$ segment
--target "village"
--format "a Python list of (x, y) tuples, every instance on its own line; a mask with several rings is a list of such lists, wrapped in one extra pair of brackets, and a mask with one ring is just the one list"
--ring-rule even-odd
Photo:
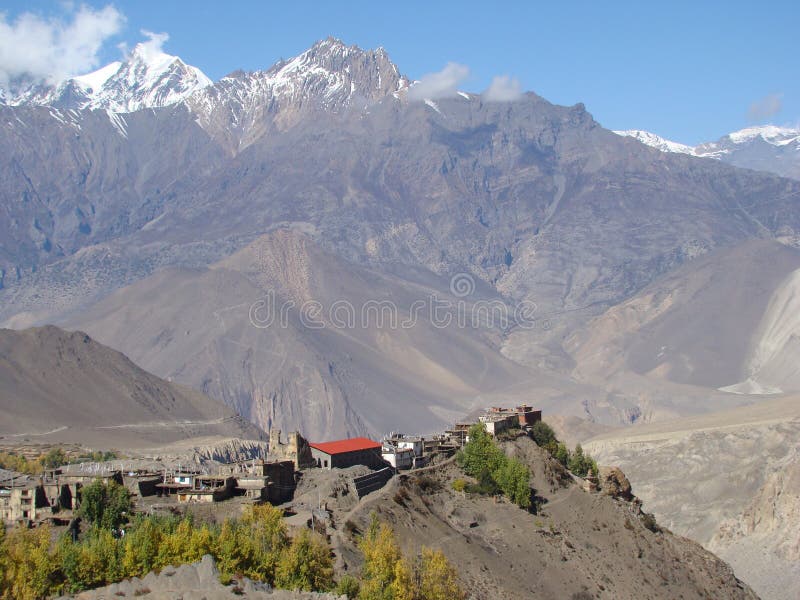
[(82, 488), (97, 480), (112, 481), (126, 488), (140, 512), (159, 513), (175, 513), (187, 508), (207, 505), (223, 507), (230, 501), (238, 503), (268, 503), (285, 507), (286, 514), (325, 520), (328, 516), (323, 501), (293, 503), (296, 492), (304, 480), (325, 477), (325, 472), (338, 472), (335, 495), (348, 495), (356, 501), (381, 488), (401, 471), (420, 469), (452, 456), (468, 441), (468, 429), (476, 423), (482, 423), (490, 435), (495, 436), (512, 429), (527, 432), (541, 419), (541, 412), (525, 405), (512, 408), (490, 407), (437, 435), (415, 436), (392, 433), (379, 442), (363, 437), (310, 443), (298, 432), (291, 432), (283, 442), (280, 429), (271, 429), (266, 454), (259, 458), (229, 464), (185, 465), (171, 461), (135, 459), (69, 464), (43, 470), (38, 476), (0, 470), (0, 517), (7, 526), (21, 524), (31, 527), (46, 523), (59, 527), (70, 526), (80, 505)]

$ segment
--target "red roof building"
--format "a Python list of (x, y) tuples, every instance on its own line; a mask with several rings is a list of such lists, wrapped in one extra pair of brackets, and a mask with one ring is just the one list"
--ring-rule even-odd
[(310, 443), (312, 455), (318, 467), (330, 469), (335, 468), (344, 468), (356, 465), (363, 465), (371, 467), (379, 467), (384, 465), (381, 456), (381, 444), (367, 438), (359, 437), (328, 442)]

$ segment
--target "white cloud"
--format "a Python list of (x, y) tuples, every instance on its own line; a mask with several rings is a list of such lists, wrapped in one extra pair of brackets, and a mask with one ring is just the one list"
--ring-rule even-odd
[(777, 93), (768, 95), (752, 103), (749, 108), (748, 112), (748, 116), (751, 121), (761, 121), (769, 119), (779, 113), (782, 109), (783, 93)]
[(416, 83), (409, 89), (408, 96), (410, 100), (414, 100), (435, 99), (455, 95), (459, 84), (469, 76), (470, 72), (467, 66), (456, 63), (449, 62), (441, 71), (424, 75), (420, 81)]
[(141, 30), (141, 34), (147, 38), (147, 41), (141, 42), (137, 44), (138, 50), (146, 60), (151, 60), (156, 58), (163, 53), (163, 45), (169, 40), (169, 36), (166, 32), (157, 33), (146, 30)]
[(98, 66), (99, 59), (98, 54), (106, 40), (119, 32), (125, 20), (124, 15), (111, 5), (96, 10), (83, 4), (76, 10), (67, 4), (63, 6), (70, 12), (66, 18), (46, 18), (27, 12), (20, 15), (13, 21), (9, 21), (6, 14), (0, 12), (0, 86), (6, 86), (10, 80), (21, 77), (53, 83), (71, 76), (84, 73)]
[(493, 78), (492, 82), (482, 95), (485, 100), (491, 102), (509, 102), (519, 99), (522, 95), (522, 89), (520, 81), (507, 75), (501, 75)]

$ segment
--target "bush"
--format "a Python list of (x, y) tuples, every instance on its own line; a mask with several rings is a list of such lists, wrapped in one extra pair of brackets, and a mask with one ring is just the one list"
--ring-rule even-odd
[(414, 478), (414, 483), (420, 491), (425, 492), (431, 492), (438, 491), (441, 487), (441, 483), (436, 479), (432, 477), (426, 475), (422, 475)]
[(335, 593), (339, 595), (345, 595), (350, 600), (354, 600), (359, 596), (360, 586), (358, 579), (351, 575), (347, 574), (342, 576), (336, 586)]
[(464, 492), (467, 485), (466, 480), (460, 478), (453, 481), (451, 485), (452, 489), (457, 492)]
[(661, 532), (661, 528), (659, 527), (655, 518), (653, 514), (643, 512), (640, 518), (644, 526), (653, 533), (657, 533)]

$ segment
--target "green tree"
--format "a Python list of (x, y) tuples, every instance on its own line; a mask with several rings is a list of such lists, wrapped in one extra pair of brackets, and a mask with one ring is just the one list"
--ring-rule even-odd
[(68, 459), (64, 451), (60, 447), (52, 449), (40, 459), (41, 464), (46, 468), (53, 469), (68, 463)]
[(291, 543), (282, 555), (276, 569), (275, 582), (276, 587), (292, 590), (313, 591), (329, 591), (333, 586), (333, 563), (328, 544), (321, 536), (306, 529), (293, 538)]
[(582, 477), (586, 475), (586, 468), (585, 459), (581, 445), (577, 444), (569, 460), (569, 469), (575, 474)]
[(506, 497), (519, 506), (526, 509), (531, 507), (530, 470), (517, 459), (507, 458), (498, 470), (495, 476), (496, 481)]
[(596, 461), (588, 454), (584, 452), (580, 444), (577, 444), (574, 452), (573, 452), (569, 461), (569, 468), (572, 472), (581, 477), (586, 477), (590, 469), (597, 475), (598, 473), (598, 467)]
[(557, 461), (561, 463), (564, 467), (568, 466), (570, 459), (570, 455), (569, 451), (567, 447), (563, 442), (559, 442), (557, 446), (556, 452), (554, 456)]
[(485, 430), (484, 425), (479, 423), (472, 426), (469, 431), (469, 441), (458, 455), (458, 463), (468, 474), (478, 478), (478, 487), (471, 490), (486, 494), (493, 494), (501, 491), (512, 501), (524, 508), (530, 508), (530, 470), (518, 460), (507, 457)]
[(110, 530), (118, 528), (127, 521), (127, 516), (131, 509), (131, 503), (130, 494), (126, 488), (111, 480), (105, 483), (101, 479), (97, 479), (81, 490), (81, 500), (78, 515), (87, 520), (90, 524)]
[(552, 428), (543, 421), (538, 421), (532, 426), (531, 435), (535, 443), (542, 448), (546, 448), (558, 441)]
[(469, 428), (469, 441), (458, 454), (457, 461), (467, 474), (476, 477), (484, 470), (488, 470), (490, 474), (501, 460), (502, 452), (496, 445), (482, 423), (477, 423)]

